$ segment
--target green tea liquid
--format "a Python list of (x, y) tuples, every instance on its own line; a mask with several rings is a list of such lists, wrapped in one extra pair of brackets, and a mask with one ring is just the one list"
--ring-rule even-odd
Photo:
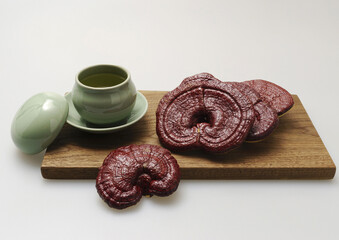
[(106, 87), (111, 87), (119, 84), (126, 80), (124, 77), (116, 74), (110, 73), (102, 73), (98, 74), (94, 74), (86, 77), (80, 80), (81, 83), (87, 86), (92, 87), (99, 87), (97, 88)]

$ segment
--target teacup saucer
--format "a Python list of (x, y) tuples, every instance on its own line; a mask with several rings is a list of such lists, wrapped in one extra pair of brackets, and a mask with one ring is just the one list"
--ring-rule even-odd
[(144, 116), (147, 111), (148, 107), (148, 103), (144, 95), (139, 92), (137, 92), (136, 102), (131, 114), (127, 120), (122, 123), (109, 126), (99, 126), (91, 124), (83, 120), (76, 110), (73, 104), (72, 99), (72, 93), (70, 92), (65, 94), (65, 97), (68, 103), (69, 107), (69, 112), (66, 122), (74, 127), (87, 132), (96, 133), (110, 133), (114, 132), (119, 131), (128, 127), (137, 122)]

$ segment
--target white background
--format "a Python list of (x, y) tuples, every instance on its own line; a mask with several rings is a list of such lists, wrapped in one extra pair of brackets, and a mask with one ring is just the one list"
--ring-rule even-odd
[(218, 1), (214, 0), (142, 1), (72, 1), (68, 0), (50, 1), (20, 1), (0, 0), (0, 102), (1, 106), (0, 145), (0, 239), (217, 239), (338, 239), (339, 189), (339, 180), (307, 181), (282, 180), (278, 181), (193, 181), (183, 180), (175, 194), (167, 198), (144, 198), (135, 206), (122, 211), (111, 209), (97, 196), (94, 180), (46, 180), (41, 177), (40, 168), (43, 155), (27, 156), (16, 149), (10, 138), (10, 124), (15, 113), (24, 101), (38, 92), (51, 91), (62, 94), (72, 88), (75, 74), (84, 67), (101, 63), (118, 64), (128, 68), (138, 89), (149, 90), (170, 90), (176, 87), (183, 78), (203, 71), (210, 72), (222, 80), (240, 81), (261, 78), (273, 81), (299, 96), (334, 161), (338, 165), (339, 42), (339, 1), (290, 0), (286, 1), (250, 0)]

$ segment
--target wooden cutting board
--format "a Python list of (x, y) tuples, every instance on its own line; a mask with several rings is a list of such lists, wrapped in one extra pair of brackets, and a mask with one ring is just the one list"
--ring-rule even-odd
[[(336, 168), (332, 160), (298, 97), (294, 95), (295, 106), (290, 111), (280, 118), (280, 123), (274, 133), (263, 141), (258, 143), (245, 143), (240, 147), (226, 154), (213, 155), (198, 151), (194, 151), (173, 154), (179, 163), (183, 179), (330, 179), (334, 177)], [(46, 152), (41, 167), (42, 177), (52, 179), (94, 179), (102, 162), (110, 151), (124, 145), (133, 144), (143, 144), (143, 143), (160, 145), (155, 130), (155, 113), (159, 101), (166, 92), (162, 91), (141, 91), (148, 100), (149, 108), (145, 116), (137, 124), (119, 132), (108, 134), (94, 134), (83, 132), (66, 124), (58, 137)]]

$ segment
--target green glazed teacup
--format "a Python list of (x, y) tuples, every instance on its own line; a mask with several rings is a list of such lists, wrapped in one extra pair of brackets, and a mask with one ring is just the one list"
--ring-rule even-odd
[(86, 68), (77, 74), (72, 92), (72, 100), (75, 107), (81, 117), (85, 120), (90, 123), (101, 125), (107, 125), (117, 123), (126, 119), (130, 114), (135, 104), (136, 96), (136, 89), (134, 84), (131, 79), (129, 71), (119, 66), (113, 65), (97, 65)]

